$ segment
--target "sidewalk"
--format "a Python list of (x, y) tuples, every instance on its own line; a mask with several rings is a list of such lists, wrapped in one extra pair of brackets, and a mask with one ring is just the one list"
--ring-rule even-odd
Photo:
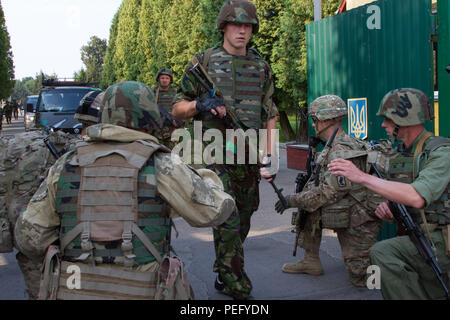
[[(382, 299), (380, 290), (371, 290), (364, 288), (356, 288), (350, 283), (342, 257), (339, 243), (335, 233), (330, 230), (324, 229), (320, 252), (320, 256), (325, 274), (321, 276), (286, 274), (281, 271), (282, 264), (289, 262), (294, 262), (302, 258), (304, 250), (298, 247), (297, 257), (293, 257), (295, 234), (291, 232), (291, 213), (294, 209), (287, 210), (281, 215), (275, 212), (274, 205), (277, 200), (276, 195), (269, 183), (263, 180), (260, 184), (260, 203), (259, 210), (253, 215), (251, 229), (248, 237), (244, 244), (245, 261), (246, 271), (253, 284), (252, 298), (257, 299), (279, 300), (314, 299), (375, 300)], [(217, 292), (214, 287), (215, 275), (212, 271), (215, 255), (211, 228), (193, 228), (180, 218), (174, 220), (179, 234), (178, 238), (172, 232), (172, 245), (185, 263), (187, 271), (197, 299), (202, 300), (210, 299), (225, 300), (231, 299)], [(286, 168), (286, 151), (280, 143), (280, 169), (275, 181), (278, 188), (282, 188), (285, 195), (293, 193), (295, 181), (298, 171)]]

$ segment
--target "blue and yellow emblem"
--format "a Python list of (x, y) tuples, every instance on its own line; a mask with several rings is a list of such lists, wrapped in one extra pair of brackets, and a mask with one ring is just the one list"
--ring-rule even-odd
[(348, 121), (349, 135), (359, 139), (366, 139), (368, 135), (367, 114), (367, 98), (358, 98), (354, 99), (347, 99), (348, 107)]

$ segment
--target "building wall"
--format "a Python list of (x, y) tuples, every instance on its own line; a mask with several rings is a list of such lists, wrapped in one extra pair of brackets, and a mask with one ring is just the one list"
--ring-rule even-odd
[[(374, 0), (347, 0), (346, 3), (346, 10), (348, 10), (364, 5), (376, 1)], [(436, 6), (437, 0), (432, 0), (432, 4), (434, 8)], [(392, 0), (395, 1), (399, 1), (397, 0)]]
[(348, 10), (364, 5), (376, 1), (374, 0), (347, 0), (346, 3), (346, 10)]

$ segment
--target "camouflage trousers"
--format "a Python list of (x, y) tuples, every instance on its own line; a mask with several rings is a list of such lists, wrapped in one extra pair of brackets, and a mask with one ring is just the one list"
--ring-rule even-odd
[[(361, 223), (361, 219), (350, 215), (350, 224), (348, 228), (343, 228), (335, 229), (341, 248), (344, 261), (351, 283), (356, 286), (365, 288), (367, 279), (367, 269), (371, 264), (369, 254), (372, 247), (377, 241), (376, 237), (382, 224), (378, 220), (368, 219)], [(304, 229), (301, 233), (299, 239), (299, 246), (315, 253), (319, 252), (322, 235), (322, 229), (320, 226), (320, 212), (315, 212), (308, 215)]]
[(259, 183), (260, 179), (259, 170), (256, 165), (234, 165), (230, 166), (218, 165), (207, 167), (216, 172), (223, 183), (225, 191), (234, 197), (238, 212), (234, 212), (226, 222), (219, 226), (213, 228), (214, 243), (216, 258), (213, 271), (219, 274), (225, 286), (224, 293), (238, 299), (244, 299), (248, 297), (252, 289), (252, 284), (244, 269), (244, 254), (242, 246), (250, 230), (250, 222), (252, 214), (258, 209), (259, 203)]
[(30, 259), (20, 252), (16, 253), (16, 259), (24, 277), (25, 284), (27, 288), (27, 293), (30, 300), (35, 300), (38, 298), (40, 283), (42, 263), (39, 263), (35, 261), (30, 260)]

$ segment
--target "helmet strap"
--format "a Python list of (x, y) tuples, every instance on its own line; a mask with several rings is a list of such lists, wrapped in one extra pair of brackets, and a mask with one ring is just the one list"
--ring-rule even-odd
[(317, 133), (316, 132), (316, 137), (320, 137), (320, 134), (327, 130), (328, 129), (333, 126), (337, 123), (340, 122), (336, 120), (334, 121), (333, 121), (327, 126), (321, 130)]

